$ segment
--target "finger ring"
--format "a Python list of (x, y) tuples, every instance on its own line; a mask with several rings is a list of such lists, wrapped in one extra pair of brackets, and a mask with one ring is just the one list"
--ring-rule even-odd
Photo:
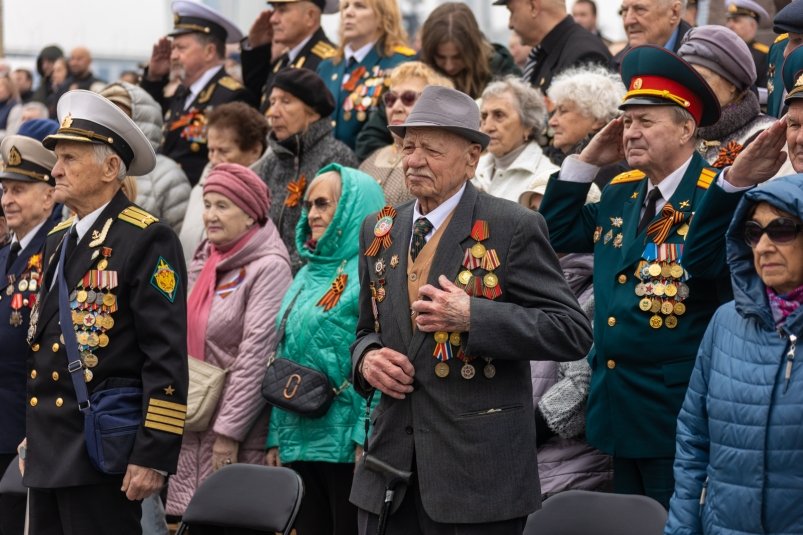
[(229, 458), (227, 458), (224, 462), (224, 464), (228, 464), (226, 465), (232, 464), (232, 460)]

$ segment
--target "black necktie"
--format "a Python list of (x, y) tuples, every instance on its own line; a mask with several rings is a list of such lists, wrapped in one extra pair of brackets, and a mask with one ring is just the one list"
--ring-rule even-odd
[(18, 241), (14, 241), (11, 245), (7, 259), (5, 272), (10, 274), (10, 269), (17, 258), (21, 249), (21, 243)]
[(69, 259), (75, 248), (77, 244), (78, 240), (77, 228), (73, 225), (66, 239), (65, 247), (66, 245), (65, 259)]
[(356, 58), (357, 57), (351, 56), (348, 60), (346, 68), (346, 71), (349, 72), (358, 62)]
[(413, 232), (413, 236), (410, 247), (410, 255), (412, 260), (414, 261), (426, 243), (426, 236), (433, 228), (432, 224), (426, 217), (421, 217), (415, 221)]
[(637, 234), (640, 234), (649, 224), (656, 214), (656, 206), (657, 200), (661, 198), (661, 193), (658, 187), (654, 187), (648, 195), (644, 212), (639, 222), (637, 230)]

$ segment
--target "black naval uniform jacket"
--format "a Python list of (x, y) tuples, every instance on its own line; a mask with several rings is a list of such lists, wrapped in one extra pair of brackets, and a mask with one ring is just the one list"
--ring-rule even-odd
[[(77, 333), (89, 331), (108, 336), (106, 345), (91, 348), (94, 363), (81, 356), (92, 376), (87, 385), (90, 394), (105, 387), (141, 385), (143, 390), (142, 421), (128, 463), (171, 473), (175, 472), (182, 439), (188, 380), (186, 342), (186, 271), (180, 241), (171, 229), (128, 201), (123, 192), (118, 192), (66, 260), (66, 284), (71, 293), (82, 287), (82, 280), (101, 267), (107, 272), (116, 273), (117, 287), (97, 292), (115, 295), (116, 309), (111, 311), (112, 325), (95, 317), (92, 326), (73, 315)], [(121, 480), (122, 476), (106, 476), (91, 466), (84, 439), (84, 415), (78, 410), (75, 391), (67, 368), (67, 359), (59, 324), (58, 281), (49, 287), (55, 277), (62, 239), (67, 236), (73, 220), (68, 220), (54, 228), (48, 236), (45, 251), (45, 277), (38, 310), (34, 310), (29, 335), (30, 350), (27, 369), (27, 455), (24, 485), (35, 488), (52, 488), (109, 483)], [(84, 290), (99, 287), (83, 281)]]
[(242, 46), (241, 59), (244, 82), (248, 90), (254, 95), (260, 95), (259, 108), (262, 113), (266, 112), (269, 106), (269, 98), (273, 76), (279, 71), (286, 67), (305, 68), (314, 71), (323, 60), (333, 57), (336, 51), (334, 44), (330, 41), (320, 26), (312, 35), (308, 42), (302, 48), (292, 64), (285, 53), (270, 62), (272, 45), (268, 44), (248, 49)]
[[(6, 267), (10, 244), (0, 250), (0, 321), (0, 408), (0, 454), (12, 454), (25, 436), (26, 386), (25, 364), (28, 352), (27, 335), (30, 313), (36, 299), (41, 277), (45, 238), (55, 224), (49, 217), (34, 236), (31, 242), (20, 252), (8, 271)], [(21, 323), (12, 324), (12, 303), (16, 308), (21, 302), (22, 306), (19, 310)], [(33, 287), (31, 291), (31, 280), (36, 280)]]
[(187, 93), (184, 87), (180, 86), (175, 95), (168, 99), (163, 96), (163, 90), (167, 82), (166, 77), (158, 81), (150, 81), (143, 77), (141, 85), (162, 107), (164, 114), (164, 123), (161, 143), (158, 152), (167, 156), (179, 163), (193, 186), (197, 183), (208, 160), (206, 125), (206, 114), (218, 105), (236, 101), (243, 101), (251, 105), (255, 104), (253, 95), (239, 82), (226, 74), (225, 70), (222, 66), (185, 110), (184, 104)]

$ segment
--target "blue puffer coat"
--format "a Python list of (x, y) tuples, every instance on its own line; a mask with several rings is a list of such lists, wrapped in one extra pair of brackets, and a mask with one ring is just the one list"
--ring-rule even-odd
[[(803, 307), (792, 313), (780, 330), (776, 331), (765, 288), (754, 267), (752, 250), (742, 239), (742, 227), (749, 211), (756, 203), (766, 202), (803, 220), (803, 174), (770, 181), (747, 192), (738, 207), (727, 235), (727, 251), (735, 298), (716, 312), (702, 342), (678, 423), (675, 467), (676, 488), (671, 503), (665, 534), (803, 534), (803, 361), (795, 356), (803, 342)], [(790, 364), (791, 374), (785, 377)]]
[[(310, 236), (306, 210), (302, 211), (296, 230), (297, 250), (306, 263), (297, 274), (284, 298), (277, 319), (277, 331), (290, 301), (298, 295), (287, 319), (285, 335), (277, 350), (277, 354), (325, 373), (334, 388), (345, 386), (324, 416), (313, 419), (275, 408), (272, 410), (267, 446), (279, 448), (280, 461), (284, 464), (296, 461), (316, 461), (338, 463), (354, 462), (355, 446), (363, 442), (365, 401), (347, 381), (351, 372), (350, 346), (355, 337), (358, 312), (359, 278), (358, 274), (359, 234), (363, 220), (370, 214), (379, 211), (384, 205), (384, 192), (373, 178), (354, 169), (332, 164), (317, 172), (338, 171), (341, 177), (342, 191), (333, 218), (313, 252), (303, 246)], [(341, 272), (349, 277), (337, 304), (327, 312), (317, 304), (332, 286), (333, 281)]]

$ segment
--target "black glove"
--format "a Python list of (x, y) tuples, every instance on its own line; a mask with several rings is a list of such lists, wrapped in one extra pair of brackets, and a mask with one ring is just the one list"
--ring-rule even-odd
[(557, 434), (548, 426), (548, 425), (539, 408), (536, 406), (535, 413), (536, 437), (536, 446), (539, 448)]

